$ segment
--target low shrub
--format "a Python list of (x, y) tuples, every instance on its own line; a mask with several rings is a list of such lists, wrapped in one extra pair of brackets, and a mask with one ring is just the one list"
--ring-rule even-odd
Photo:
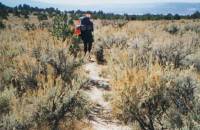
[(194, 34), (194, 37), (188, 37), (187, 35), (183, 35), (183, 38), (181, 39), (170, 39), (168, 42), (154, 46), (152, 51), (154, 56), (161, 65), (166, 66), (167, 64), (171, 64), (176, 68), (180, 68), (185, 65), (183, 63), (183, 62), (188, 56), (192, 55), (197, 51), (199, 47), (198, 42), (198, 37), (197, 39)]
[[(70, 122), (74, 120), (80, 120), (87, 115), (89, 110), (88, 103), (89, 103), (87, 99), (81, 91), (81, 85), (85, 82), (85, 78), (76, 72), (76, 70), (80, 64), (76, 62), (71, 58), (66, 53), (62, 51), (58, 51), (57, 53), (51, 53), (53, 57), (50, 57), (41, 52), (40, 53), (42, 54), (37, 56), (38, 60), (32, 60), (32, 62), (21, 62), (24, 63), (16, 67), (15, 71), (15, 75), (12, 80), (13, 87), (16, 88), (15, 94), (13, 93), (14, 96), (10, 99), (2, 98), (0, 96), (0, 103), (2, 106), (2, 111), (6, 111), (4, 115), (0, 119), (0, 129), (27, 129), (32, 128), (39, 129), (44, 126), (49, 127), (49, 129), (59, 129), (59, 124), (62, 120), (66, 120)], [(7, 102), (11, 102), (12, 106), (8, 110), (9, 106)]]
[(69, 50), (70, 54), (74, 56), (75, 57), (77, 57), (79, 52), (80, 52), (80, 45), (78, 45), (82, 42), (81, 41), (80, 37), (74, 36), (72, 36), (72, 42), (69, 48)]
[(198, 33), (200, 33), (200, 25), (196, 24), (188, 24), (184, 26), (184, 30), (187, 31), (192, 31)]
[(199, 55), (200, 55), (197, 51), (197, 53), (192, 54), (185, 57), (181, 62), (182, 65), (187, 67), (190, 66), (194, 66), (192, 67), (196, 68), (197, 71), (200, 72), (200, 60)]
[[(0, 70), (0, 130), (13, 129), (17, 130), (38, 129), (62, 129), (71, 128), (74, 121), (80, 121), (87, 116), (89, 109), (89, 102), (81, 89), (82, 84), (87, 81), (81, 70), (79, 70), (81, 63), (80, 59), (73, 57), (67, 49), (63, 49), (62, 42), (52, 38), (47, 30), (42, 30), (30, 32), (24, 32), (16, 34), (16, 31), (8, 30), (9, 35), (0, 36), (1, 42), (2, 40), (0, 55), (1, 55)], [(60, 124), (64, 122), (68, 122), (62, 128)]]
[(24, 29), (28, 31), (31, 31), (36, 29), (36, 25), (34, 24), (30, 24), (32, 23), (25, 22), (24, 25)]
[(111, 48), (114, 46), (116, 46), (126, 48), (127, 47), (127, 43), (128, 39), (125, 35), (117, 34), (119, 35), (111, 35), (102, 37), (101, 40), (102, 43), (105, 47), (110, 49)]
[(0, 29), (4, 29), (6, 27), (5, 24), (4, 25), (2, 21), (0, 21)]
[(102, 64), (105, 63), (104, 53), (103, 48), (102, 46), (98, 46), (96, 49), (95, 53), (96, 59), (98, 64)]
[(179, 30), (179, 29), (176, 25), (172, 24), (170, 25), (169, 26), (164, 28), (165, 31), (171, 34), (177, 34)]
[[(139, 69), (135, 68), (131, 69), (126, 69), (119, 74), (114, 80), (113, 78), (112, 84), (115, 88), (116, 95), (112, 98), (114, 106), (113, 108), (117, 114), (116, 113), (117, 117), (122, 119), (126, 123), (137, 121), (139, 124), (142, 130), (167, 129), (182, 128), (187, 126), (190, 120), (185, 118), (187, 115), (188, 119), (191, 113), (192, 113), (196, 103), (195, 96), (195, 88), (198, 88), (198, 82), (191, 76), (183, 74), (174, 74), (169, 71), (163, 70), (161, 67), (153, 65), (150, 69)], [(176, 113), (176, 115), (173, 114)]]
[(38, 16), (37, 17), (39, 21), (48, 20), (48, 16), (46, 14), (42, 13), (43, 14), (40, 13), (36, 15)]
[(50, 22), (42, 21), (44, 22), (40, 22), (40, 24), (38, 26), (39, 29), (51, 29), (52, 26)]
[(12, 94), (11, 90), (5, 89), (4, 91), (0, 92), (0, 115), (3, 116), (4, 114), (9, 112), (11, 108), (11, 104), (10, 101), (13, 95)]

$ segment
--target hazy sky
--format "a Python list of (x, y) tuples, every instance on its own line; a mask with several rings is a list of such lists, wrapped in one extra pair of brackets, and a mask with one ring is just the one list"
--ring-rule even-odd
[(27, 3), (25, 4), (30, 4), (42, 6), (46, 4), (57, 5), (76, 5), (74, 6), (81, 5), (91, 5), (108, 4), (120, 4), (143, 3), (153, 3), (157, 2), (161, 3), (166, 2), (189, 2), (191, 3), (196, 2), (200, 2), (200, 0), (0, 0), (0, 2), (2, 2), (8, 5), (13, 6), (20, 4)]
[[(196, 2), (200, 3), (200, 0), (0, 0), (0, 2), (9, 6), (14, 7), (20, 4), (27, 4), (36, 7), (36, 6), (42, 8), (52, 7), (57, 8), (61, 10), (79, 10), (77, 9), (84, 10), (89, 10), (94, 11), (103, 10), (104, 12), (125, 13), (131, 13), (129, 14), (136, 13), (136, 14), (143, 13), (168, 13), (168, 12), (172, 13), (189, 14), (197, 10), (200, 10), (200, 4), (196, 4)], [(178, 7), (169, 5), (166, 7), (161, 6), (156, 3), (175, 3), (173, 2), (179, 3), (177, 2), (190, 3), (195, 3), (195, 4), (181, 5), (183, 6)], [(152, 4), (145, 4), (145, 6), (144, 7), (144, 3), (154, 3)], [(136, 4), (136, 3), (140, 3), (141, 4)]]
[[(61, 10), (78, 10), (78, 9), (87, 11), (88, 10), (97, 11), (102, 10), (105, 12), (111, 12), (123, 14), (123, 13), (136, 14), (152, 13), (156, 14), (163, 13), (173, 13), (186, 14), (190, 14), (196, 11), (200, 11), (200, 5), (200, 0), (0, 0), (2, 3), (12, 7), (16, 6), (20, 4), (27, 4), (36, 7), (36, 6), (42, 8), (52, 7), (57, 8)], [(177, 3), (195, 3), (195, 4), (185, 4), (177, 6), (177, 4), (162, 6), (163, 4), (161, 3), (175, 3), (173, 2)], [(142, 4), (144, 3), (154, 3), (152, 4)], [(199, 4), (197, 4), (194, 2), (198, 2)], [(160, 4), (155, 4), (155, 3), (159, 3)]]
[(102, 4), (120, 4), (135, 3), (145, 3), (160, 2), (200, 2), (200, 0), (34, 0), (32, 1), (37, 1), (46, 3), (57, 4), (63, 4), (78, 5), (76, 4), (83, 5), (87, 5)]

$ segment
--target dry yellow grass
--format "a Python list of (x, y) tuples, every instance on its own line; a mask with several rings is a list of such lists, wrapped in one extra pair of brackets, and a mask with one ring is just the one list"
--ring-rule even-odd
[[(52, 36), (50, 32), (46, 29), (43, 30), (39, 29), (28, 31), (24, 30), (23, 25), (26, 20), (16, 18), (12, 17), (6, 21), (7, 25), (15, 26), (16, 28), (1, 30), (0, 40), (1, 44), (0, 57), (0, 70), (1, 72), (0, 77), (3, 82), (3, 86), (0, 93), (8, 93), (2, 90), (8, 88), (10, 92), (13, 96), (6, 95), (5, 99), (9, 99), (9, 114), (3, 113), (0, 120), (5, 120), (0, 124), (6, 129), (12, 129), (18, 127), (34, 129), (51, 129), (51, 122), (48, 123), (49, 117), (45, 117), (45, 110), (49, 111), (47, 114), (51, 113), (56, 114), (53, 109), (57, 111), (61, 110), (62, 105), (68, 101), (68, 97), (73, 98), (77, 96), (77, 100), (83, 100), (81, 96), (81, 92), (79, 92), (81, 84), (85, 81), (85, 77), (83, 72), (78, 67), (74, 68), (69, 68), (76, 64), (80, 62), (78, 56), (76, 59), (68, 53), (68, 47), (71, 42), (70, 38), (63, 42), (59, 40)], [(63, 64), (67, 64), (66, 68), (57, 68), (60, 69), (70, 69), (69, 76), (64, 77), (62, 73), (65, 72), (58, 72), (55, 67), (55, 62), (58, 67), (59, 63), (63, 65)], [(75, 126), (75, 123), (69, 124), (76, 129), (81, 126), (90, 128), (89, 126), (81, 121), (76, 121), (78, 122)], [(84, 109), (83, 107), (81, 111), (77, 109), (72, 112), (81, 119), (84, 114)], [(33, 23), (37, 25), (39, 23), (36, 19), (31, 17), (28, 21)], [(73, 79), (65, 79), (70, 76), (75, 78)], [(62, 62), (63, 58), (67, 58), (67, 61), (63, 61)], [(67, 122), (73, 121), (75, 119), (72, 119)], [(84, 101), (82, 102), (85, 104), (87, 103)], [(65, 122), (64, 118), (62, 122)], [(67, 129), (63, 127), (62, 129)]]
[[(94, 46), (102, 45), (104, 47), (105, 57), (108, 63), (104, 71), (103, 75), (110, 77), (111, 79), (110, 83), (113, 89), (112, 95), (113, 113), (118, 117), (123, 116), (125, 107), (129, 105), (138, 106), (154, 97), (163, 87), (163, 83), (166, 90), (167, 83), (173, 85), (169, 78), (165, 83), (162, 76), (172, 76), (176, 75), (180, 77), (185, 75), (194, 78), (198, 77), (195, 81), (200, 82), (198, 59), (199, 60), (200, 41), (198, 27), (200, 26), (199, 21), (186, 20), (174, 21), (131, 21), (121, 27), (115, 26), (109, 24), (105, 26), (99, 20), (95, 22), (96, 29), (94, 33), (95, 37), (95, 41)], [(11, 104), (10, 114), (1, 116), (15, 125), (16, 120), (20, 124), (24, 124), (32, 122), (31, 118), (43, 107), (52, 108), (55, 104), (59, 107), (61, 103), (60, 95), (69, 96), (73, 97), (81, 85), (85, 80), (82, 70), (78, 68), (71, 74), (65, 77), (71, 77), (76, 74), (75, 79), (69, 80), (72, 82), (66, 84), (65, 80), (59, 71), (55, 71), (55, 67), (53, 62), (60, 63), (59, 55), (64, 55), (67, 59), (67, 64), (71, 65), (79, 60), (79, 57), (75, 59), (68, 52), (68, 47), (71, 43), (71, 38), (67, 39), (63, 42), (54, 38), (47, 29), (38, 29), (30, 31), (26, 31), (23, 27), (24, 22), (29, 22), (38, 25), (39, 23), (34, 16), (28, 20), (11, 17), (6, 22), (6, 26), (10, 25), (13, 29), (6, 29), (1, 31), (0, 40), (0, 72), (0, 76), (3, 86), (1, 93), (8, 93), (9, 104)], [(64, 118), (58, 126), (62, 129), (79, 130), (83, 129), (90, 130), (91, 128), (89, 124), (81, 121), (73, 120), (68, 125)], [(16, 80), (24, 83), (19, 85), (23, 91), (18, 96), (16, 92), (20, 88), (13, 88)], [(27, 79), (30, 78), (38, 82), (36, 86), (31, 86), (28, 82), (24, 82), (23, 78)], [(45, 129), (50, 129), (49, 122), (42, 122), (38, 128)], [(171, 24), (179, 30), (172, 35), (167, 29), (171, 29)], [(124, 102), (128, 99), (131, 100), (131, 105)], [(144, 115), (148, 113), (148, 110), (142, 111)], [(189, 53), (185, 57), (181, 54)], [(7, 87), (11, 91), (3, 90)], [(67, 85), (70, 88), (62, 88)], [(37, 126), (33, 126), (31, 129), (37, 128)], [(194, 68), (191, 70), (191, 65)], [(11, 98), (9, 95), (13, 95)], [(198, 57), (195, 59), (191, 58)], [(177, 59), (179, 60), (177, 64)]]
[[(130, 21), (121, 28), (116, 28), (111, 25), (105, 26), (96, 30), (95, 34), (97, 43), (104, 47), (105, 56), (108, 63), (107, 72), (103, 72), (111, 78), (111, 85), (114, 90), (112, 94), (113, 103), (113, 111), (116, 117), (122, 118), (126, 121), (131, 119), (124, 119), (128, 115), (130, 116), (133, 111), (139, 108), (147, 102), (154, 100), (159, 93), (163, 94), (166, 89), (178, 89), (174, 85), (183, 82), (182, 84), (187, 84), (187, 78), (194, 80), (194, 86), (196, 86), (194, 97), (194, 102), (199, 105), (199, 82), (200, 84), (199, 75), (199, 61), (200, 61), (198, 52), (200, 47), (200, 33), (199, 31), (200, 25), (198, 20), (182, 20), (178, 21)], [(192, 120), (194, 129), (198, 129), (198, 119), (192, 115), (200, 114), (195, 112), (189, 114), (189, 117), (183, 119), (184, 125), (180, 127), (188, 128), (188, 122)], [(145, 111), (139, 110), (142, 119), (146, 119), (145, 115), (150, 111), (143, 106)], [(163, 125), (167, 125), (166, 128), (171, 128), (170, 123), (163, 119)], [(161, 128), (157, 123), (154, 127)], [(177, 109), (173, 107), (172, 111)], [(192, 104), (188, 103), (188, 107)]]

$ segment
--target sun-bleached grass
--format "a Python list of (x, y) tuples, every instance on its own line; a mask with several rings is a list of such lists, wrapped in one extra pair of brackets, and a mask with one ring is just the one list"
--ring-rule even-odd
[[(85, 123), (81, 120), (86, 117), (90, 108), (88, 104), (89, 102), (87, 98), (81, 90), (82, 85), (86, 80), (84, 73), (80, 68), (82, 62), (79, 57), (73, 57), (69, 52), (69, 47), (71, 39), (67, 39), (63, 42), (53, 37), (47, 29), (38, 29), (27, 31), (22, 28), (20, 29), (6, 29), (1, 31), (0, 39), (1, 43), (0, 58), (0, 78), (1, 82), (0, 89), (0, 106), (2, 106), (0, 110), (0, 129), (58, 129), (56, 128), (65, 129), (77, 128), (82, 126), (90, 128), (89, 123)], [(74, 122), (75, 121), (79, 122), (76, 126)], [(62, 122), (69, 122), (67, 124)]]
[[(107, 74), (109, 74), (111, 79), (111, 85), (114, 90), (112, 94), (112, 100), (113, 112), (116, 117), (122, 120), (126, 123), (130, 123), (137, 122), (141, 129), (145, 130), (150, 129), (177, 129), (181, 128), (186, 129), (190, 128), (195, 129), (199, 129), (199, 111), (198, 113), (199, 105), (199, 76), (198, 65), (199, 35), (198, 31), (190, 29), (184, 30), (185, 26), (190, 25), (198, 26), (197, 20), (191, 23), (188, 21), (151, 21), (139, 22), (130, 22), (121, 29), (116, 32), (111, 29), (112, 35), (119, 34), (123, 35), (124, 34), (123, 30), (126, 30), (127, 37), (128, 39), (124, 47), (124, 43), (118, 44), (108, 42), (103, 44), (110, 44), (110, 50), (106, 49), (105, 56), (108, 63), (108, 70)], [(172, 33), (164, 30), (172, 25), (177, 29), (177, 33)]]
[[(174, 21), (132, 21), (119, 23), (115, 21), (106, 22), (97, 20), (99, 21), (95, 21), (95, 40), (93, 54), (99, 47), (103, 47), (100, 55), (100, 59), (104, 58), (107, 62), (103, 75), (110, 80), (111, 87), (113, 91), (103, 97), (112, 102), (113, 114), (126, 123), (134, 124), (139, 129), (182, 129), (186, 129), (190, 128), (195, 129), (199, 129), (199, 83), (200, 79), (199, 68), (200, 65), (199, 58), (200, 41), (199, 36), (199, 21), (186, 20)], [(0, 31), (0, 61), (0, 123), (0, 127), (4, 129), (54, 129), (58, 128), (63, 129), (91, 129), (87, 122), (81, 121), (88, 113), (89, 108), (87, 97), (82, 93), (81, 86), (85, 81), (84, 73), (80, 68), (82, 62), (79, 58), (79, 54), (75, 59), (69, 52), (69, 46), (72, 42), (72, 38), (68, 38), (63, 42), (52, 36), (47, 29), (38, 28), (34, 30), (25, 31), (23, 24), (28, 20), (17, 19), (15, 24), (13, 18), (8, 20), (6, 25), (10, 24), (11, 28)], [(34, 18), (27, 21), (39, 25), (38, 21)], [(16, 28), (12, 27), (16, 25)]]
[[(197, 77), (198, 73), (197, 74), (193, 68), (184, 70), (174, 69), (173, 65), (163, 66), (157, 63), (150, 62), (145, 66), (141, 66), (137, 64), (138, 59), (132, 57), (137, 57), (137, 55), (133, 56), (134, 54), (129, 53), (124, 50), (117, 50), (118, 54), (114, 53), (110, 56), (113, 58), (109, 60), (109, 73), (111, 76), (111, 85), (114, 90), (112, 97), (113, 112), (116, 117), (122, 120), (127, 123), (133, 122), (137, 121), (141, 129), (150, 129), (173, 128), (180, 128), (189, 127), (191, 124), (193, 128), (198, 128), (197, 124), (198, 120), (194, 115), (198, 113), (196, 110), (199, 103), (198, 101), (199, 99), (199, 81)], [(174, 111), (177, 111), (177, 120), (173, 115)], [(176, 122), (171, 121), (176, 119)], [(181, 117), (184, 115), (186, 118)]]

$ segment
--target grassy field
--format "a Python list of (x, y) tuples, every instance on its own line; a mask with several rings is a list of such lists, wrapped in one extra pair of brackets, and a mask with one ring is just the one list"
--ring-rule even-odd
[[(200, 129), (200, 83), (200, 20), (159, 21), (137, 21), (111, 20), (94, 20), (95, 30), (94, 34), (95, 40), (92, 53), (98, 63), (103, 65), (104, 69), (102, 75), (110, 79), (111, 92), (106, 99), (112, 104), (112, 110), (113, 118), (119, 119), (126, 124), (132, 125), (132, 129), (146, 130), (169, 129), (196, 130)], [(87, 80), (87, 74), (82, 67), (85, 63), (82, 57), (82, 43), (74, 40), (71, 35), (61, 40), (51, 34), (51, 30), (53, 26), (53, 20), (38, 21), (36, 17), (32, 16), (28, 19), (18, 18), (11, 15), (8, 19), (3, 21), (7, 28), (0, 30), (0, 130), (6, 130), (14, 129), (19, 130), (46, 129), (77, 130), (81, 129), (92, 130), (90, 123), (85, 121), (91, 108), (91, 102), (84, 93), (82, 87)], [(70, 47), (72, 43), (80, 47), (76, 52), (70, 51)]]
[(133, 129), (137, 129), (136, 126), (140, 129), (146, 130), (161, 129), (189, 129), (194, 130), (199, 129), (199, 61), (200, 33), (199, 31), (200, 25), (198, 20), (189, 21), (181, 20), (179, 21), (138, 21), (128, 22), (122, 28), (111, 26), (111, 25), (102, 27), (96, 35), (100, 39), (101, 45), (105, 47), (105, 56), (107, 60), (108, 68), (107, 74), (111, 76), (111, 86), (114, 88), (112, 100), (113, 112), (116, 117), (122, 120), (126, 123), (135, 123)]

